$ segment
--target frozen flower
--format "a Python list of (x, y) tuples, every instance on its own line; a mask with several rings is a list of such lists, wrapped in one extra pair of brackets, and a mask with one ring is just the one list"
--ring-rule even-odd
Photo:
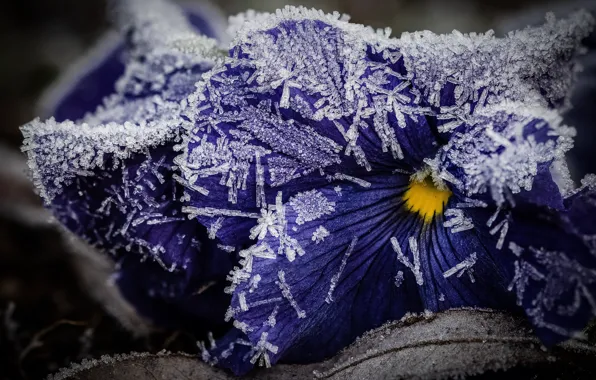
[[(594, 216), (571, 213), (572, 209), (594, 208), (591, 184), (575, 190), (565, 171), (564, 154), (572, 145), (573, 130), (561, 124), (559, 112), (564, 107), (575, 67), (575, 50), (590, 28), (591, 16), (580, 12), (561, 22), (549, 17), (545, 26), (514, 33), (503, 39), (485, 35), (413, 33), (397, 39), (322, 13), (291, 7), (270, 15), (249, 14), (237, 28), (229, 59), (215, 66), (198, 88), (189, 105), (194, 123), (181, 147), (182, 155), (176, 159), (184, 178), (210, 193), (191, 192), (185, 212), (208, 226), (215, 219), (222, 220), (217, 235), (227, 245), (250, 245), (250, 260), (243, 260), (230, 275), (232, 303), (226, 316), (238, 326), (211, 351), (211, 360), (242, 374), (262, 357), (263, 363), (316, 361), (330, 356), (368, 330), (412, 312), (436, 311), (469, 306), (525, 311), (540, 336), (548, 343), (576, 334), (596, 310), (592, 293), (596, 286), (594, 247), (587, 242), (595, 231), (581, 230)], [(259, 211), (276, 218), (276, 234), (256, 235), (264, 219)], [(300, 255), (286, 255), (287, 249), (301, 251)], [(264, 340), (276, 350), (262, 349)]]
[[(148, 18), (133, 12), (132, 57), (115, 95), (80, 122), (35, 121), (24, 128), (31, 166), (42, 195), (66, 227), (128, 264), (122, 289), (141, 312), (162, 323), (168, 313), (176, 323), (216, 315), (214, 304), (229, 303), (224, 319), (234, 327), (203, 350), (203, 359), (242, 375), (258, 364), (268, 366), (278, 362), (313, 362), (329, 357), (369, 330), (413, 312), (432, 312), (461, 307), (482, 307), (525, 313), (544, 343), (553, 343), (577, 334), (596, 313), (596, 194), (591, 176), (578, 188), (569, 180), (564, 154), (572, 147), (574, 130), (561, 124), (560, 111), (567, 107), (579, 42), (589, 31), (593, 19), (582, 11), (558, 21), (548, 16), (545, 26), (519, 31), (499, 40), (490, 33), (437, 35), (427, 32), (404, 34), (400, 39), (349, 22), (341, 15), (288, 7), (273, 14), (249, 13), (235, 17), (229, 30), (235, 35), (228, 57), (223, 58), (212, 41), (195, 36), (164, 2), (152, 1), (152, 6), (173, 12), (170, 18)], [(173, 301), (177, 309), (147, 308), (147, 298)], [(127, 293), (134, 282), (145, 284), (149, 265), (156, 285)], [(186, 298), (190, 289), (204, 289), (208, 282), (220, 295), (197, 291)], [(219, 286), (226, 277), (228, 299)]]
[[(222, 296), (226, 276), (234, 261), (226, 254), (209, 256), (198, 253), (211, 250), (206, 228), (186, 218), (181, 210), (185, 189), (191, 186), (173, 171), (174, 145), (180, 138), (184, 122), (181, 116), (185, 99), (197, 89), (193, 85), (213, 64), (215, 56), (220, 54), (214, 37), (222, 36), (217, 15), (205, 7), (191, 7), (184, 15), (171, 5), (155, 1), (140, 0), (123, 3), (120, 12), (122, 34), (109, 33), (94, 50), (65, 75), (65, 79), (49, 91), (42, 104), (42, 112), (55, 116), (45, 121), (35, 120), (22, 128), (25, 139), (24, 151), (28, 154), (34, 181), (44, 201), (62, 224), (89, 244), (110, 255), (118, 266), (113, 278), (123, 294), (141, 314), (160, 324), (193, 327), (202, 324), (209, 327), (221, 324), (229, 300)], [(193, 319), (184, 318), (185, 313), (193, 313)]]

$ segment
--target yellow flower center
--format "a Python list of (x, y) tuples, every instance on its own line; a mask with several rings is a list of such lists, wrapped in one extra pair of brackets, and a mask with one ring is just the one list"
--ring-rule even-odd
[(448, 200), (452, 193), (447, 189), (439, 189), (428, 177), (422, 180), (411, 180), (408, 190), (404, 193), (403, 197), (406, 207), (411, 211), (419, 214), (423, 219), (425, 223), (431, 222), (435, 214), (441, 214)]

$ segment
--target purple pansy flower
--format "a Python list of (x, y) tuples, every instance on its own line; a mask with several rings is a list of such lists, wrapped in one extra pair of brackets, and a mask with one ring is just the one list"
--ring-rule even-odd
[(121, 9), (131, 48), (125, 72), (104, 104), (78, 121), (34, 121), (23, 128), (33, 176), (44, 198), (63, 225), (119, 262), (117, 281), (125, 297), (144, 315), (157, 323), (192, 329), (194, 324), (216, 328), (228, 321), (229, 331), (203, 348), (203, 359), (243, 375), (257, 364), (268, 366), (276, 362), (315, 362), (331, 356), (368, 330), (411, 313), (435, 312), (458, 307), (493, 308), (526, 314), (543, 342), (552, 344), (578, 334), (596, 313), (596, 180), (588, 175), (579, 188), (569, 178), (564, 155), (572, 146), (574, 130), (560, 123), (575, 70), (576, 51), (593, 24), (590, 15), (580, 11), (561, 21), (548, 16), (545, 26), (519, 31), (499, 40), (490, 33), (479, 35), (416, 33), (390, 39), (389, 33), (351, 24), (341, 17), (290, 6), (273, 14), (248, 13), (232, 19), (233, 42), (227, 56), (210, 39), (199, 36), (176, 8), (162, 1), (125, 1)]
[(56, 116), (44, 122), (35, 121), (24, 127), (25, 149), (29, 153), (34, 180), (43, 198), (63, 225), (90, 244), (111, 256), (118, 266), (114, 278), (123, 294), (141, 314), (160, 324), (168, 326), (193, 328), (199, 324), (212, 329), (224, 323), (222, 316), (230, 300), (222, 297), (226, 273), (232, 268), (233, 259), (222, 255), (200, 255), (202, 251), (211, 251), (206, 229), (195, 221), (189, 221), (181, 211), (183, 191), (180, 176), (173, 171), (174, 146), (181, 133), (181, 102), (195, 90), (194, 83), (213, 66), (214, 57), (220, 54), (215, 40), (207, 36), (224, 37), (219, 23), (222, 19), (208, 7), (188, 7), (185, 13), (162, 2), (130, 1), (120, 7), (121, 34), (108, 34), (87, 58), (66, 74), (66, 79), (49, 91), (40, 112)]

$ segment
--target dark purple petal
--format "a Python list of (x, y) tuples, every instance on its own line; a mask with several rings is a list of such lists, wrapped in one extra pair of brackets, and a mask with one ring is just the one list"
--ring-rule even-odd
[(499, 260), (502, 268), (510, 273), (509, 290), (515, 293), (518, 303), (525, 311), (540, 337), (546, 344), (554, 344), (581, 333), (588, 323), (596, 314), (596, 303), (594, 297), (596, 290), (596, 232), (595, 226), (596, 204), (594, 190), (587, 186), (574, 195), (565, 200), (566, 210), (559, 210), (524, 202), (517, 202), (515, 207), (472, 209), (468, 211), (477, 229), (486, 235), (486, 245)]
[[(242, 210), (254, 216), (258, 209), (275, 197), (279, 187), (285, 200), (309, 182), (313, 189), (328, 180), (351, 178), (357, 180), (371, 171), (404, 170), (410, 172), (424, 169), (429, 163), (440, 177), (471, 196), (487, 192), (500, 204), (508, 192), (516, 193), (531, 186), (540, 166), (562, 161), (561, 156), (570, 146), (571, 130), (559, 126), (557, 115), (546, 107), (549, 100), (558, 99), (574, 66), (572, 58), (591, 21), (590, 15), (579, 13), (563, 21), (549, 20), (545, 26), (520, 32), (505, 39), (496, 39), (491, 34), (438, 36), (430, 33), (416, 33), (395, 41), (365, 28), (317, 12), (288, 7), (273, 15), (256, 15), (241, 26), (228, 60), (212, 69), (189, 100), (193, 111), (186, 114), (195, 122), (178, 162), (190, 186), (204, 190), (191, 192), (188, 213), (207, 225), (221, 225), (221, 219)], [(533, 49), (528, 59), (514, 56), (521, 48), (554, 44), (550, 50)], [(453, 91), (453, 104), (441, 104), (443, 88)], [(225, 222), (220, 234), (231, 236), (224, 226), (238, 223), (236, 218)], [(547, 79), (544, 74), (554, 66), (556, 70)], [(556, 44), (550, 37), (550, 33), (559, 36)], [(208, 211), (215, 203), (218, 212)], [(503, 141), (508, 141), (512, 149), (503, 146)], [(468, 62), (476, 62), (470, 70)]]
[[(204, 228), (194, 221), (189, 221), (181, 211), (182, 205), (183, 187), (175, 180), (176, 176), (172, 167), (173, 153), (172, 143), (166, 143), (137, 147), (141, 152), (128, 152), (118, 144), (131, 143), (145, 131), (132, 131), (128, 137), (124, 129), (120, 130), (116, 127), (86, 127), (68, 124), (49, 126), (31, 125), (23, 131), (30, 134), (26, 149), (30, 156), (30, 164), (34, 170), (34, 177), (48, 205), (60, 221), (76, 234), (92, 244), (118, 257), (128, 251), (158, 262), (165, 268), (171, 270), (182, 269), (189, 265), (198, 251), (200, 244), (198, 237)], [(110, 141), (102, 147), (100, 143), (102, 137)], [(154, 131), (146, 131), (155, 133), (154, 138), (159, 139), (159, 134)], [(144, 144), (137, 140), (137, 144)]]
[[(253, 230), (255, 238), (264, 238), (258, 244), (241, 252), (243, 267), (232, 273), (233, 302), (228, 316), (235, 320), (235, 326), (246, 333), (253, 348), (247, 358), (244, 350), (236, 351), (221, 364), (243, 371), (249, 369), (242, 362), (253, 360), (252, 365), (262, 359), (273, 364), (281, 359), (292, 362), (314, 362), (333, 354), (370, 328), (376, 327), (391, 318), (397, 318), (407, 311), (424, 311), (422, 305), (415, 294), (416, 284), (414, 277), (407, 272), (402, 286), (403, 294), (394, 291), (398, 264), (388, 239), (401, 218), (395, 211), (399, 209), (399, 195), (403, 188), (403, 180), (397, 177), (366, 178), (374, 183), (373, 189), (363, 189), (355, 185), (340, 185), (341, 190), (337, 191), (331, 186), (298, 194), (283, 206), (279, 205), (272, 211), (273, 223), (269, 224), (263, 219)], [(282, 217), (279, 208), (283, 208)]]
[(591, 235), (596, 235), (596, 213), (593, 212), (596, 205), (596, 175), (590, 174), (585, 177), (582, 181), (582, 186), (571, 195), (565, 199), (565, 203), (567, 210), (568, 225), (573, 227), (573, 231), (578, 234), (586, 236)]
[[(442, 149), (436, 157), (428, 157), (427, 161), (439, 176), (467, 195), (477, 197), (488, 192), (496, 203), (502, 204), (508, 196), (530, 189), (538, 172), (556, 162), (558, 169), (564, 166), (564, 153), (570, 149), (575, 131), (561, 124), (560, 111), (567, 106), (581, 40), (589, 34), (593, 19), (588, 12), (578, 12), (561, 21), (549, 16), (545, 25), (511, 33), (505, 38), (497, 39), (490, 33), (483, 35), (454, 33), (440, 37), (429, 32), (414, 33), (401, 38), (403, 54), (412, 62), (411, 69), (415, 76), (413, 83), (425, 96), (436, 114)], [(536, 199), (537, 204), (541, 202), (561, 203), (560, 199)], [(557, 182), (562, 188), (570, 188), (565, 184), (561, 184), (558, 177)]]
[[(516, 310), (514, 297), (506, 291), (510, 274), (499, 266), (500, 261), (485, 246), (486, 237), (471, 229), (456, 230), (457, 226), (444, 226), (444, 217), (440, 214), (429, 224), (404, 206), (403, 195), (409, 180), (408, 176), (395, 175), (382, 177), (365, 177), (371, 184), (370, 188), (340, 183), (340, 191), (330, 186), (297, 194), (284, 204), (270, 208), (270, 220), (262, 218), (252, 232), (257, 244), (239, 253), (243, 267), (231, 272), (233, 298), (228, 317), (233, 319), (235, 327), (247, 334), (237, 339), (251, 342), (252, 348), (247, 355), (246, 344), (238, 344), (239, 351), (230, 350), (222, 360), (220, 347), (211, 353), (219, 365), (233, 369), (239, 375), (252, 367), (247, 362), (257, 363), (262, 359), (264, 363), (287, 362), (316, 362), (333, 355), (365, 332), (381, 325), (386, 321), (399, 319), (410, 312), (439, 311), (456, 307), (487, 307)], [(447, 207), (456, 207), (458, 200), (454, 198)]]
[(205, 343), (199, 345), (202, 350), (202, 359), (211, 364), (231, 370), (234, 374), (243, 374), (247, 373), (257, 364), (265, 366), (264, 358), (260, 355), (256, 355), (253, 345), (248, 338), (245, 333), (237, 329), (231, 329), (222, 337), (215, 341), (211, 341), (208, 345)]
[(195, 123), (190, 130), (184, 151), (177, 161), (188, 184), (190, 200), (185, 212), (218, 232), (217, 236), (235, 247), (247, 243), (244, 237), (265, 205), (274, 203), (278, 190), (282, 190), (283, 202), (298, 192), (323, 186), (338, 180), (369, 186), (362, 178), (373, 170), (377, 173), (390, 173), (397, 169), (410, 172), (423, 166), (422, 160), (438, 150), (429, 109), (409, 82), (411, 78), (397, 48), (385, 47), (389, 41), (363, 27), (361, 32), (372, 37), (370, 42), (364, 41), (345, 23), (334, 19), (306, 20), (286, 20), (269, 28), (245, 31), (246, 37), (229, 52), (236, 60), (216, 67), (206, 76), (191, 104), (197, 110), (191, 116)]
[[(555, 208), (562, 208), (562, 196), (566, 191), (568, 178), (560, 178), (559, 184), (555, 184), (550, 168), (555, 164), (564, 165), (564, 153), (571, 148), (574, 131), (562, 125), (560, 116), (540, 107), (536, 109), (519, 107), (513, 113), (503, 109), (477, 118), (477, 124), (467, 125), (452, 137), (448, 143), (443, 146), (436, 160), (432, 164), (442, 177), (461, 193), (468, 197), (477, 197), (487, 193), (493, 201), (500, 205), (515, 194), (525, 197), (532, 195), (534, 198), (527, 201)], [(530, 193), (534, 187), (537, 191)]]
[[(140, 131), (138, 125), (127, 128), (115, 125), (91, 127), (74, 125), (67, 123), (51, 125), (31, 125), (23, 131), (28, 136), (27, 147), (37, 185), (56, 218), (67, 228), (101, 251), (109, 254), (118, 265), (116, 279), (121, 292), (140, 314), (160, 325), (193, 329), (193, 322), (202, 321), (200, 325), (194, 325), (197, 331), (221, 326), (229, 298), (223, 292), (226, 276), (236, 260), (234, 256), (217, 248), (217, 242), (208, 240), (206, 229), (194, 220), (190, 220), (181, 212), (184, 188), (177, 180), (172, 161), (176, 154), (172, 149), (173, 142), (159, 142), (160, 132), (149, 128)], [(157, 140), (134, 140), (146, 132)], [(134, 148), (126, 148), (125, 144), (138, 145)]]
[(164, 270), (158, 263), (150, 260), (140, 260), (138, 256), (131, 254), (125, 255), (118, 263), (114, 278), (122, 295), (131, 303), (139, 314), (161, 327), (191, 331), (203, 334), (208, 331), (220, 331), (228, 325), (224, 320), (225, 312), (229, 305), (230, 298), (223, 293), (225, 285), (225, 273), (230, 267), (231, 258), (226, 260), (224, 253), (220, 253), (221, 259), (209, 253), (218, 251), (215, 247), (209, 247), (203, 246), (193, 265), (195, 270), (169, 272)]
[[(103, 104), (104, 99), (116, 92), (116, 84), (125, 72), (127, 57), (126, 46), (122, 37), (118, 33), (110, 32), (103, 37), (87, 54), (72, 66), (44, 96), (40, 111), (44, 117), (53, 116), (57, 121), (74, 120), (82, 119), (86, 114), (96, 111), (97, 107)], [(202, 35), (220, 40), (226, 39), (224, 30), (225, 20), (223, 15), (211, 5), (205, 2), (189, 4), (185, 9), (188, 20), (197, 32)]]
[[(168, 271), (185, 270), (199, 253), (200, 237), (204, 235), (204, 227), (194, 221), (189, 221), (181, 211), (184, 194), (183, 180), (175, 172), (173, 161), (175, 156), (174, 147), (186, 122), (181, 116), (184, 107), (181, 101), (194, 92), (194, 84), (212, 63), (214, 41), (198, 35), (181, 10), (172, 4), (131, 0), (119, 3), (122, 28), (128, 31), (132, 42), (129, 53), (131, 57), (114, 93), (104, 100), (103, 105), (76, 124), (72, 121), (57, 122), (54, 118), (42, 123), (36, 120), (23, 127), (26, 142), (23, 150), (28, 153), (34, 180), (47, 205), (51, 207), (60, 221), (85, 240), (118, 258), (131, 251), (142, 259), (152, 259)], [(187, 40), (174, 44), (161, 32), (164, 28), (172, 32), (172, 36), (184, 36)], [(186, 44), (192, 44), (196, 50), (191, 53), (185, 49)]]

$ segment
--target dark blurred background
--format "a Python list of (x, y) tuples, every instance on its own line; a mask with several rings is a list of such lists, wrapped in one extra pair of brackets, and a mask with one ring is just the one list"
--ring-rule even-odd
[[(121, 327), (89, 296), (74, 268), (71, 256), (67, 255), (58, 233), (46, 224), (47, 215), (43, 213), (26, 177), (24, 160), (19, 151), (21, 136), (18, 127), (36, 116), (36, 103), (40, 95), (67, 67), (85, 52), (111, 25), (105, 16), (106, 0), (1, 0), (0, 5), (0, 379), (39, 379), (61, 367), (88, 357), (133, 351), (183, 350), (196, 353), (195, 338), (176, 331), (159, 332), (144, 338), (135, 338)], [(350, 14), (354, 22), (380, 27), (392, 27), (394, 37), (405, 31), (427, 29), (440, 33), (457, 29), (463, 32), (481, 32), (494, 28), (499, 33), (540, 21), (546, 11), (582, 5), (596, 10), (595, 1), (562, 1), (548, 2), (536, 0), (309, 0), (288, 2), (281, 0), (223, 0), (215, 3), (227, 16), (250, 8), (268, 12), (289, 3)], [(580, 148), (571, 163), (576, 178), (596, 164), (591, 151), (595, 145), (594, 134), (589, 124), (596, 119), (595, 77), (583, 76), (581, 94), (576, 97), (581, 109), (568, 117), (573, 124), (579, 124)], [(596, 61), (592, 53), (592, 61), (586, 61), (595, 73)], [(593, 50), (596, 46), (593, 35), (590, 43)]]

